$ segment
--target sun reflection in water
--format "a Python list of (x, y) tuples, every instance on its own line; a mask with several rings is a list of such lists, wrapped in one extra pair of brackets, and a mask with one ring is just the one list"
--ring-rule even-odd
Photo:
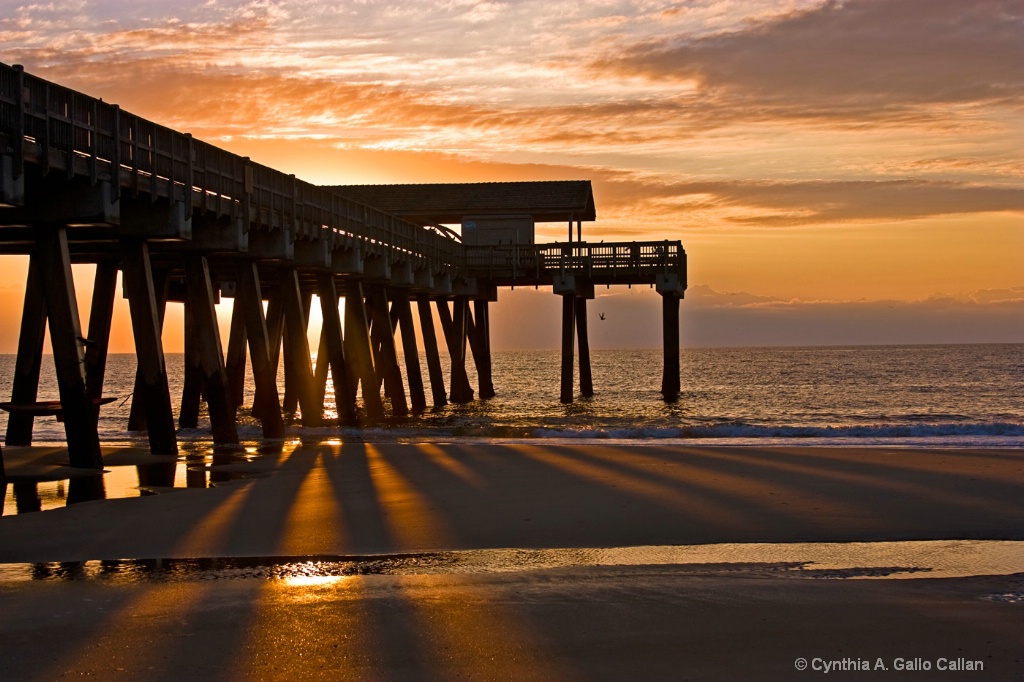
[(333, 586), (352, 579), (350, 576), (333, 575), (311, 575), (300, 574), (284, 576), (281, 580), (282, 584), (289, 587), (300, 588)]

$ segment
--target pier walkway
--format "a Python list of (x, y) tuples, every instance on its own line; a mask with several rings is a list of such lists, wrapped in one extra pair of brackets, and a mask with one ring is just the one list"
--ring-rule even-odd
[[(177, 454), (176, 429), (161, 338), (165, 308), (170, 301), (185, 304), (185, 382), (176, 427), (195, 427), (201, 399), (207, 403), (215, 445), (238, 443), (236, 420), (247, 364), (257, 388), (253, 409), (267, 438), (281, 437), (284, 413), (297, 413), (305, 426), (322, 424), (325, 383), (332, 378), (341, 423), (420, 412), (428, 406), (417, 348), (422, 345), (434, 406), (491, 397), (489, 306), (502, 286), (550, 286), (563, 300), (562, 402), (573, 401), (574, 345), (578, 345), (581, 394), (592, 394), (585, 307), (596, 285), (650, 284), (663, 296), (665, 357), (662, 391), (668, 401), (679, 394), (679, 302), (686, 287), (686, 255), (679, 241), (590, 244), (580, 240), (582, 221), (596, 219), (589, 181), (347, 187), (319, 187), (147, 120), (102, 101), (29, 74), (19, 66), (0, 65), (0, 253), (29, 256), (15, 375), (11, 377), (7, 445), (31, 444), (34, 417), (53, 413), (54, 406), (36, 401), (45, 332), (49, 328), (71, 466), (102, 468), (97, 426), (118, 273), (129, 305), (138, 364), (129, 430), (146, 430), (153, 454)], [(88, 329), (80, 325), (71, 263), (96, 265)], [(324, 324), (315, 368), (305, 335), (313, 294), (319, 297)], [(569, 242), (534, 244), (534, 223), (566, 221)], [(225, 355), (213, 304), (222, 296), (235, 299)], [(434, 310), (441, 324), (441, 339), (451, 359), (450, 377), (442, 376)], [(465, 370), (471, 355), (480, 383), (474, 391)], [(284, 363), (285, 395), (279, 393), (275, 376)], [(404, 373), (395, 350), (397, 334), (405, 351)], [(460, 223), (461, 236), (445, 226)]]

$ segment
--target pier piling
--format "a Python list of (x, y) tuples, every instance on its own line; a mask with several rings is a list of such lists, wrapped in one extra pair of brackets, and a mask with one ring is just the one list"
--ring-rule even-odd
[(116, 261), (107, 259), (99, 261), (96, 266), (85, 357), (86, 383), (90, 399), (96, 400), (102, 397), (114, 305), (115, 301), (118, 269)]
[(426, 407), (425, 391), (420, 366), (416, 336), (409, 295), (404, 291), (397, 291), (394, 297), (393, 310), (397, 309), (398, 315), (398, 323), (401, 334), (402, 345), (409, 391), (409, 402), (413, 412), (422, 412)]
[(573, 403), (574, 340), (575, 320), (576, 316), (575, 307), (577, 299), (574, 293), (562, 294), (562, 330), (561, 353), (560, 400), (563, 404)]
[[(42, 290), (42, 282), (39, 272), (41, 264), (39, 260), (30, 258), (29, 264), (11, 396), (12, 403), (30, 403), (36, 401), (37, 397), (47, 320), (45, 301)], [(26, 446), (31, 444), (34, 425), (34, 416), (29, 412), (18, 411), (10, 413), (7, 427), (6, 442), (8, 446)]]
[[(187, 295), (187, 313), (191, 311), (194, 336), (191, 340), (200, 372), (202, 392), (205, 396), (215, 445), (237, 445), (239, 441), (229, 390), (214, 301), (214, 294), (207, 259), (202, 255), (190, 254), (185, 257), (185, 271)], [(186, 350), (190, 346), (186, 339)]]
[(378, 377), (383, 381), (387, 397), (391, 400), (392, 413), (396, 416), (404, 416), (408, 414), (408, 405), (399, 365), (397, 359), (397, 353), (394, 336), (394, 331), (388, 306), (387, 293), (383, 285), (371, 285), (367, 293), (371, 305), (374, 322), (371, 338), (379, 348)]
[[(354, 425), (357, 420), (355, 398), (349, 377), (349, 364), (345, 354), (342, 325), (339, 309), (339, 294), (333, 276), (329, 273), (320, 273), (317, 278), (323, 324), (321, 337), (323, 349), (318, 352), (317, 363), (318, 375), (322, 365), (329, 368), (334, 387), (335, 401), (340, 424)], [(323, 375), (326, 382), (326, 370)]]
[(358, 280), (354, 280), (347, 284), (345, 300), (345, 353), (354, 369), (351, 379), (354, 393), (356, 383), (361, 384), (363, 401), (367, 416), (373, 422), (378, 422), (384, 415), (384, 409), (378, 388), (377, 379), (373, 364), (367, 319), (362, 286)]
[(661, 389), (664, 399), (668, 402), (674, 402), (678, 400), (680, 389), (680, 345), (679, 322), (679, 307), (680, 297), (674, 293), (663, 293), (662, 297), (663, 319), (663, 337), (664, 359), (662, 384)]
[[(277, 361), (262, 304), (262, 296), (258, 270), (254, 262), (240, 266), (237, 281), (235, 306), (241, 310), (245, 324), (245, 337), (248, 342), (255, 387), (254, 410), (261, 422), (264, 437), (277, 438), (283, 436), (283, 420), (277, 385)], [(255, 410), (255, 395), (262, 395), (264, 407), (260, 410)]]
[(445, 337), (451, 363), (450, 376), (450, 401), (454, 403), (466, 403), (473, 399), (474, 392), (469, 382), (466, 367), (466, 319), (468, 300), (463, 296), (456, 296), (451, 304), (454, 310), (450, 309), (446, 300), (437, 300), (436, 305), (443, 332)]
[[(144, 427), (147, 431), (152, 454), (176, 455), (178, 451), (161, 336), (167, 293), (167, 279), (163, 273), (159, 276), (160, 300), (158, 304), (148, 245), (145, 240), (124, 240), (122, 244), (124, 285), (129, 304), (138, 365), (132, 411), (144, 417)], [(129, 430), (134, 425), (129, 418)]]
[(492, 365), (490, 343), (489, 302), (485, 300), (475, 300), (473, 303), (474, 313), (472, 317), (467, 316), (468, 329), (467, 333), (478, 377), (478, 394), (481, 399), (489, 399), (496, 395), (493, 384)]
[(38, 259), (40, 264), (36, 271), (40, 281), (46, 308), (60, 399), (64, 412), (65, 431), (67, 435), (69, 461), (72, 466), (99, 469), (103, 466), (98, 434), (98, 407), (88, 396), (84, 366), (85, 361), (82, 334), (70, 264), (66, 228), (62, 225), (36, 226), (37, 240), (31, 259)]
[(283, 294), (283, 310), (286, 333), (284, 341), (285, 379), (286, 398), (284, 408), (285, 412), (294, 411), (295, 407), (288, 403), (288, 391), (290, 385), (294, 393), (294, 401), (301, 410), (301, 422), (303, 426), (318, 426), (322, 424), (322, 405), (317, 403), (311, 359), (307, 337), (307, 316), (311, 301), (311, 293), (307, 295), (302, 292), (296, 272), (292, 267), (282, 271), (279, 286)]
[(239, 408), (243, 405), (246, 368), (246, 348), (247, 344), (245, 320), (241, 305), (239, 305), (238, 282), (236, 277), (235, 291), (230, 322), (227, 352), (225, 363), (228, 380), (230, 403), (232, 413), (236, 415)]
[(424, 352), (428, 368), (428, 374), (431, 386), (432, 401), (435, 408), (440, 408), (447, 404), (447, 396), (443, 380), (443, 373), (440, 361), (439, 351), (429, 298), (424, 296), (417, 299), (417, 306), (424, 345)]
[(587, 314), (587, 299), (583, 297), (577, 297), (575, 303), (576, 332), (579, 357), (579, 374), (580, 392), (583, 397), (590, 397), (594, 395), (588, 333)]

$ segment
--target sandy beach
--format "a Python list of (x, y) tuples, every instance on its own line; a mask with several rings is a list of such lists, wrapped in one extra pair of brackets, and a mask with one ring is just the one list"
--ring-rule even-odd
[[(76, 580), (10, 578), (23, 569), (8, 567), (0, 588), (0, 661), (3, 679), (50, 679), (70, 674), (128, 678), (321, 679), (798, 679), (802, 677), (906, 679), (1018, 679), (1024, 671), (1020, 632), (1024, 632), (1021, 574), (951, 579), (825, 577), (767, 560), (745, 563), (530, 567), (458, 571), (409, 569), (279, 579), (211, 573), (167, 579), (88, 575)], [(0, 561), (8, 564), (133, 559), (264, 557), (271, 561), (498, 549), (618, 548), (736, 543), (873, 543), (912, 540), (1024, 540), (1024, 453), (1017, 450), (926, 450), (895, 448), (756, 448), (529, 444), (355, 444), (291, 446), (226, 468), (255, 476), (213, 488), (76, 504), (69, 508), (0, 518)], [(45, 475), (41, 469), (5, 450), (9, 476)], [(61, 575), (56, 563), (36, 575)]]

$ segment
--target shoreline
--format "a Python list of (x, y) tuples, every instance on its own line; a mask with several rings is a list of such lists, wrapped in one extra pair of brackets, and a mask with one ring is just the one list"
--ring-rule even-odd
[[(835, 542), (970, 539), (1024, 540), (1024, 449), (978, 449), (683, 447), (662, 445), (494, 444), (319, 443), (294, 445), (229, 464), (193, 463), (212, 474), (248, 476), (209, 488), (152, 488), (162, 494), (87, 502), (43, 512), (0, 517), (0, 562), (79, 561), (98, 559), (379, 554), (478, 549), (654, 546), (767, 542)], [(110, 466), (169, 462), (136, 448), (110, 451)], [(42, 449), (41, 468), (53, 467), (54, 451)]]
[[(0, 580), (0, 664), (13, 679), (52, 679), (63, 676), (141, 679), (539, 679), (790, 680), (829, 672), (829, 678), (861, 673), (868, 660), (872, 679), (905, 679), (908, 662), (922, 670), (971, 663), (971, 679), (1017, 679), (1021, 673), (1020, 633), (1024, 627), (1024, 572), (959, 578), (871, 576), (871, 563), (854, 561), (854, 570), (805, 570), (749, 544), (731, 548), (755, 551), (753, 564), (739, 565), (740, 555), (720, 564), (662, 564), (600, 565), (600, 557), (573, 555), (571, 547), (616, 547), (625, 552), (666, 550), (664, 545), (727, 543), (865, 542), (883, 550), (897, 540), (934, 540), (932, 558), (999, 544), (950, 542), (952, 538), (1005, 539), (1024, 546), (1024, 450), (792, 448), (680, 448), (652, 446), (360, 444), (303, 446), (226, 467), (267, 475), (212, 488), (83, 503), (67, 508), (0, 518), (0, 570), (29, 570), (17, 580)], [(361, 557), (395, 553), (411, 572), (319, 572), (301, 561), (289, 574), (269, 575), (243, 560), (234, 565), (216, 557)], [(505, 571), (452, 569), (490, 554)], [(129, 563), (123, 570), (97, 560), (133, 558), (177, 559)], [(883, 555), (874, 563), (884, 571), (900, 564)], [(572, 558), (565, 566), (544, 565), (553, 555)], [(25, 567), (9, 562), (63, 562)]]

